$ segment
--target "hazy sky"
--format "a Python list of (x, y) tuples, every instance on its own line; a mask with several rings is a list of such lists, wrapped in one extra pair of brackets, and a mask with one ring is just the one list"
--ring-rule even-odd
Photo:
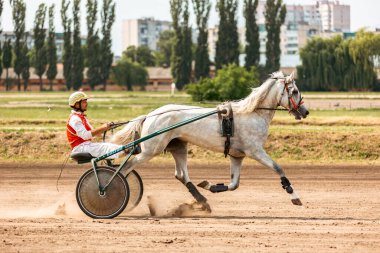
[[(116, 4), (116, 21), (113, 28), (113, 50), (115, 54), (120, 55), (122, 51), (121, 44), (121, 24), (123, 19), (134, 19), (144, 17), (153, 17), (159, 20), (171, 20), (169, 0), (115, 0)], [(342, 3), (351, 5), (351, 29), (354, 31), (362, 27), (367, 27), (372, 28), (376, 27), (380, 28), (380, 18), (378, 13), (380, 9), (380, 1), (376, 0), (343, 0)], [(27, 6), (26, 21), (26, 26), (27, 30), (32, 29), (34, 20), (35, 13), (40, 3), (44, 3), (48, 5), (56, 3), (56, 11), (55, 24), (57, 32), (62, 32), (60, 13), (61, 0), (25, 0)], [(11, 9), (9, 5), (9, 0), (5, 0), (5, 5), (1, 19), (2, 29), (5, 31), (13, 30), (12, 13)], [(218, 16), (215, 7), (216, 0), (211, 0), (213, 6), (211, 10), (210, 17), (209, 26), (213, 26), (218, 23)], [(81, 20), (82, 34), (86, 34), (86, 28), (85, 15), (86, 11), (85, 6), (86, 0), (82, 0), (82, 5), (81, 9), (82, 15)], [(287, 4), (312, 4), (317, 1), (312, 0), (283, 0)], [(244, 21), (241, 14), (243, 0), (239, 0), (239, 25), (243, 25)], [(97, 1), (101, 4), (102, 0)]]

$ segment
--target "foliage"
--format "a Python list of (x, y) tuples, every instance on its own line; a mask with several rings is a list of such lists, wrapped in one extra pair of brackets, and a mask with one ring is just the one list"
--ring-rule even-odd
[(171, 59), (172, 52), (174, 41), (175, 35), (174, 31), (170, 30), (165, 30), (160, 33), (159, 38), (157, 44), (157, 51), (155, 54), (156, 65), (165, 67), (169, 67), (171, 63), (170, 61)]
[(63, 73), (65, 80), (67, 90), (70, 90), (72, 87), (72, 63), (73, 59), (72, 54), (72, 44), (71, 39), (72, 35), (71, 26), (72, 20), (68, 18), (67, 13), (67, 12), (70, 2), (66, 2), (66, 0), (62, 0), (61, 9), (61, 14), (62, 24), (64, 32), (63, 33), (64, 43), (63, 62), (63, 66), (64, 68)]
[(194, 101), (213, 100), (222, 101), (229, 100), (233, 100), (240, 99), (246, 96), (251, 92), (251, 88), (259, 84), (258, 75), (255, 67), (252, 67), (248, 72), (244, 67), (240, 67), (234, 64), (230, 64), (218, 71), (216, 77), (213, 79), (205, 78), (200, 80), (200, 82), (196, 84), (191, 84), (187, 86), (186, 90), (192, 97)]
[(88, 33), (87, 37), (86, 60), (88, 68), (87, 74), (88, 82), (92, 90), (94, 90), (95, 86), (102, 83), (101, 74), (101, 68), (100, 70), (101, 60), (100, 43), (100, 39), (98, 35), (98, 31), (95, 27), (97, 19), (97, 0), (87, 0), (87, 31)]
[(129, 58), (124, 55), (116, 64), (112, 70), (113, 74), (113, 78), (116, 83), (122, 86), (125, 86), (127, 90), (132, 91), (132, 85), (140, 85), (142, 91), (146, 85), (148, 81), (148, 73), (145, 68), (136, 62), (132, 62)]
[(80, 0), (74, 0), (73, 3), (73, 35), (72, 58), (72, 81), (73, 89), (75, 90), (79, 90), (82, 85), (83, 78), (84, 62), (84, 58), (81, 45), (80, 18)]
[(171, 15), (173, 22), (173, 27), (175, 34), (171, 62), (171, 69), (173, 78), (175, 83), (178, 90), (182, 90), (183, 87), (190, 82), (191, 72), (192, 51), (191, 32), (191, 27), (189, 27), (189, 17), (188, 0), (183, 1), (181, 0), (170, 0)]
[(129, 46), (123, 53), (130, 61), (139, 63), (141, 65), (146, 67), (147, 66), (154, 66), (155, 64), (155, 59), (153, 54), (149, 47), (148, 47), (144, 45), (136, 47), (134, 46)]
[(353, 54), (359, 42), (357, 40), (362, 41), (364, 35), (358, 34), (358, 38), (352, 39), (344, 40), (339, 36), (327, 39), (317, 38), (312, 39), (301, 51), (300, 55), (303, 65), (297, 67), (299, 81), (302, 83), (304, 90), (319, 91), (335, 91), (372, 90), (376, 89), (376, 74), (374, 68), (373, 58), (364, 53), (359, 56), (359, 54)]
[(281, 25), (284, 24), (286, 15), (286, 4), (282, 5), (282, 0), (267, 0), (266, 4), (265, 19), (265, 25), (267, 33), (266, 52), (266, 69), (267, 73), (278, 71), (280, 68), (280, 58), (281, 52), (280, 45), (280, 41)]
[(13, 54), (12, 53), (12, 47), (10, 39), (6, 40), (8, 41), (5, 41), (3, 49), (3, 57), (2, 61), (3, 65), (6, 70), (6, 78), (5, 82), (6, 90), (9, 90), (9, 74), (8, 69), (11, 67), (12, 63)]
[(101, 62), (100, 67), (101, 79), (104, 85), (103, 89), (106, 90), (107, 80), (109, 77), (113, 60), (113, 54), (111, 50), (112, 42), (111, 34), (111, 30), (115, 20), (115, 3), (113, 3), (113, 0), (103, 0), (103, 11), (101, 12), (102, 28), (102, 33), (103, 37), (100, 43), (100, 56)]
[(196, 16), (196, 21), (198, 29), (197, 47), (195, 53), (195, 75), (196, 81), (203, 77), (209, 77), (210, 65), (208, 50), (208, 29), (207, 25), (211, 8), (211, 4), (209, 0), (193, 0), (194, 12)]
[(35, 20), (33, 32), (34, 39), (35, 57), (35, 61), (33, 62), (34, 70), (35, 68), (35, 73), (39, 76), (40, 82), (40, 91), (44, 90), (43, 89), (42, 84), (42, 76), (45, 72), (46, 71), (47, 59), (47, 53), (45, 45), (46, 31), (44, 27), (45, 21), (46, 12), (46, 8), (45, 4), (40, 4), (37, 11), (36, 12)]
[(233, 63), (237, 65), (239, 64), (239, 45), (237, 27), (237, 20), (236, 13), (238, 4), (237, 0), (218, 0), (217, 7), (219, 14), (220, 19), (219, 24), (218, 37), (218, 41), (216, 42), (216, 46), (215, 65), (217, 70), (222, 68), (225, 65)]
[(248, 70), (252, 66), (258, 66), (260, 61), (260, 49), (259, 32), (259, 28), (256, 22), (256, 18), (257, 8), (259, 0), (244, 0), (244, 15), (246, 22), (246, 38), (247, 44), (245, 48), (246, 57), (245, 60), (245, 66)]
[(55, 78), (57, 74), (57, 53), (55, 37), (54, 16), (54, 10), (55, 6), (53, 3), (49, 8), (49, 30), (47, 46), (47, 59), (48, 57), (47, 63), (48, 61), (47, 78), (49, 79), (50, 85), (50, 89), (52, 92), (53, 88), (53, 81)]
[(22, 51), (22, 56), (23, 54), (22, 61), (24, 63), (22, 63), (24, 67), (22, 73), (21, 73), (24, 84), (24, 91), (26, 91), (28, 86), (28, 81), (30, 77), (30, 69), (29, 71), (30, 65), (30, 61), (29, 50), (25, 42)]
[(23, 56), (22, 51), (25, 41), (24, 43), (25, 27), (25, 18), (26, 6), (23, 0), (14, 0), (13, 3), (13, 12), (12, 12), (14, 27), (15, 38), (14, 47), (14, 52), (15, 56), (14, 63), (14, 70), (17, 76), (17, 80), (18, 80), (17, 84), (18, 90), (19, 92), (21, 90), (21, 86), (20, 77), (24, 69), (23, 62)]

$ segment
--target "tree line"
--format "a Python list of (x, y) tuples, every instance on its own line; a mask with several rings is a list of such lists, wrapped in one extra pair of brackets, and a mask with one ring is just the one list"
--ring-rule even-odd
[[(86, 4), (87, 12), (87, 44), (83, 45), (81, 36), (80, 25), (80, 6), (81, 0), (62, 0), (61, 5), (61, 18), (63, 30), (64, 47), (62, 59), (63, 67), (63, 73), (67, 90), (77, 90), (81, 88), (84, 79), (83, 72), (85, 67), (88, 67), (88, 82), (92, 90), (98, 85), (102, 85), (105, 91), (111, 70), (111, 66), (113, 61), (111, 30), (115, 20), (115, 3), (111, 0), (102, 0), (102, 10), (98, 12), (97, 0), (87, 0)], [(0, 76), (4, 67), (6, 71), (5, 90), (10, 90), (12, 83), (8, 74), (8, 69), (13, 67), (17, 78), (17, 88), (20, 92), (22, 81), (24, 92), (28, 87), (28, 81), (30, 77), (29, 69), (33, 66), (35, 74), (39, 77), (40, 86), (40, 90), (44, 90), (42, 77), (45, 73), (49, 81), (49, 90), (53, 90), (53, 82), (57, 74), (57, 55), (56, 36), (54, 24), (55, 6), (54, 4), (48, 7), (44, 3), (40, 4), (35, 14), (33, 29), (33, 37), (34, 47), (30, 49), (27, 46), (27, 33), (25, 29), (25, 24), (26, 4), (24, 0), (12, 0), (11, 4), (15, 38), (13, 44), (9, 38), (0, 47)], [(101, 18), (101, 28), (96, 28), (96, 22), (99, 14)], [(0, 0), (0, 17), (2, 13), (4, 5), (4, 0)], [(48, 28), (46, 29), (45, 24), (47, 20)]]
[(303, 90), (318, 91), (369, 91), (380, 90), (375, 69), (376, 62), (379, 63), (380, 49), (380, 35), (362, 30), (356, 34), (355, 38), (352, 38), (344, 40), (341, 36), (325, 39), (321, 38), (315, 38), (308, 42), (306, 46), (302, 49), (300, 54), (303, 65), (297, 67), (298, 76), (298, 80), (303, 86)]

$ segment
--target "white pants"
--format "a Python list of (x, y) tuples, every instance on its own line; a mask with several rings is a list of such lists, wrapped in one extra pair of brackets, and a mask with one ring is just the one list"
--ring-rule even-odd
[[(94, 157), (98, 157), (115, 150), (121, 147), (121, 145), (119, 145), (111, 143), (100, 143), (87, 141), (87, 142), (82, 143), (74, 148), (71, 153), (73, 154), (76, 153), (89, 153)], [(125, 153), (122, 151), (120, 152), (115, 154), (107, 158), (110, 159), (116, 159), (116, 158)]]

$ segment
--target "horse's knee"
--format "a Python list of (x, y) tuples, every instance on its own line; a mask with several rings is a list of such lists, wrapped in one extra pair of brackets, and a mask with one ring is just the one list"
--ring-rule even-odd
[(235, 190), (239, 187), (239, 183), (235, 184), (232, 184), (228, 186), (228, 190), (230, 191), (234, 191)]

